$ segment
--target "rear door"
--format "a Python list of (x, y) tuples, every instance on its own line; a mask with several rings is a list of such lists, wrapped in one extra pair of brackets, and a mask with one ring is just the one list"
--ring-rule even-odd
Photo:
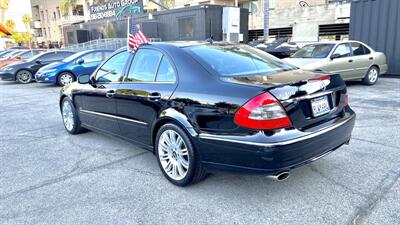
[(322, 70), (340, 74), (343, 79), (351, 79), (354, 75), (355, 71), (354, 66), (354, 60), (352, 57), (352, 53), (350, 45), (348, 43), (344, 43), (336, 46), (336, 47), (331, 54), (330, 57), (334, 55), (338, 55), (338, 57), (330, 60), (327, 64), (327, 65), (322, 68)]
[(355, 72), (353, 78), (361, 78), (365, 76), (368, 70), (372, 64), (373, 62), (373, 58), (371, 54), (371, 52), (367, 47), (360, 43), (356, 42), (351, 42), (351, 44), (353, 55), (355, 70)]
[(118, 121), (123, 136), (131, 140), (147, 145), (151, 145), (151, 128), (158, 115), (174, 91), (177, 85), (177, 78), (175, 68), (171, 59), (159, 51), (154, 49), (150, 49), (142, 48), (137, 51), (131, 64), (127, 76), (122, 84), (118, 88), (114, 96), (116, 100)]
[(113, 97), (115, 91), (122, 80), (126, 66), (130, 53), (126, 51), (118, 53), (112, 57), (107, 61), (94, 73), (92, 79), (94, 84), (87, 84), (85, 89), (78, 93), (82, 98), (82, 103), (79, 108), (80, 118), (84, 125), (101, 130), (105, 132), (120, 135), (120, 130), (115, 118), (116, 112), (116, 103)]

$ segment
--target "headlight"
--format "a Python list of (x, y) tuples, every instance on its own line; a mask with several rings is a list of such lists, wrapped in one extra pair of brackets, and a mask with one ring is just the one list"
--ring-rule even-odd
[(13, 67), (6, 67), (1, 70), (5, 71), (10, 71), (14, 69)]

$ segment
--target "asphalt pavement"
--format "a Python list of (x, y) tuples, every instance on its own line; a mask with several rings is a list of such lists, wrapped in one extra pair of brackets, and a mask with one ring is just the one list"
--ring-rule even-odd
[(0, 81), (0, 225), (15, 224), (111, 224), (115, 225), (140, 224), (291, 224), (339, 224), (343, 225), (358, 224), (394, 225), (400, 224), (400, 79), (381, 78), (375, 86), (364, 86), (358, 82), (348, 83), (350, 104), (357, 114), (356, 125), (350, 145), (342, 147), (321, 159), (292, 171), (290, 178), (282, 182), (274, 181), (261, 176), (221, 173), (213, 174), (200, 183), (182, 189), (171, 184), (162, 176), (154, 156), (149, 152), (124, 141), (94, 132), (71, 136), (64, 129), (58, 107), (59, 87), (33, 83), (26, 85)]

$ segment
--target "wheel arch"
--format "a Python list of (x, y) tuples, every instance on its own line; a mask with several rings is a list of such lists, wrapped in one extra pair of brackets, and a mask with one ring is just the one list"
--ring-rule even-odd
[(62, 73), (67, 72), (73, 75), (76, 81), (77, 77), (75, 74), (75, 72), (74, 74), (71, 70), (65, 69), (63, 70), (61, 70), (61, 71), (57, 73), (56, 78), (56, 80), (57, 82), (59, 77)]
[(198, 136), (198, 132), (197, 132), (189, 121), (188, 117), (182, 113), (172, 108), (167, 108), (169, 109), (164, 110), (161, 112), (159, 117), (153, 124), (151, 131), (152, 137), (151, 135), (152, 145), (154, 146), (158, 131), (162, 126), (168, 123), (173, 123), (177, 125), (183, 129), (189, 136), (194, 137)]

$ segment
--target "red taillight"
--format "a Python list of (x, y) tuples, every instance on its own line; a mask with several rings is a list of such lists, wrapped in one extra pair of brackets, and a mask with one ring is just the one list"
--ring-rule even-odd
[(310, 79), (309, 81), (311, 82), (316, 81), (330, 80), (330, 76), (328, 75), (320, 77)]
[(348, 106), (348, 96), (346, 93), (344, 97), (344, 101), (343, 105), (344, 107)]
[(267, 93), (262, 94), (257, 96), (249, 101), (239, 109), (235, 115), (234, 120), (237, 124), (243, 127), (260, 130), (268, 130), (282, 128), (291, 126), (292, 124), (285, 111), (280, 104), (271, 94)]

